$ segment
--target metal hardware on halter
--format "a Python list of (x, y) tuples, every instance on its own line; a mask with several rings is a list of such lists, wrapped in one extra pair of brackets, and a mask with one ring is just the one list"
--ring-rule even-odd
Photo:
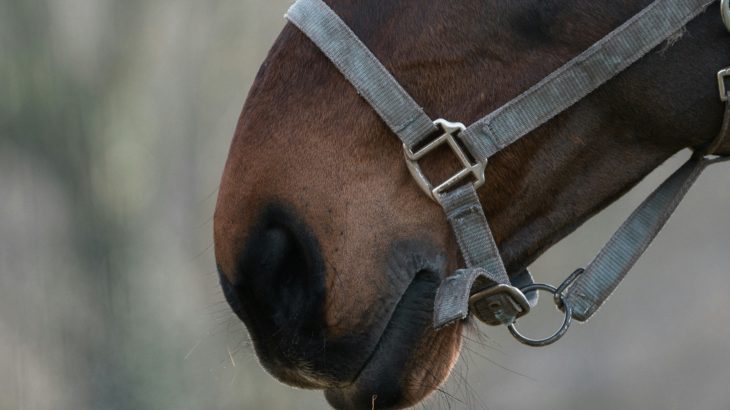
[(527, 314), (530, 310), (530, 305), (524, 293), (519, 289), (513, 286), (505, 284), (498, 284), (489, 288), (477, 292), (470, 296), (469, 301), (469, 311), (475, 315), (479, 320), (489, 325), (496, 326), (504, 324), (507, 325), (512, 324), (518, 318)]
[(561, 283), (554, 294), (554, 302), (558, 308), (562, 310), (563, 306), (564, 300), (563, 301), (565, 291), (574, 283), (577, 278), (585, 272), (585, 268), (578, 268)]
[(509, 331), (515, 339), (524, 344), (535, 347), (545, 346), (555, 342), (564, 336), (570, 326), (572, 317), (572, 307), (564, 298), (563, 294), (553, 286), (545, 284), (532, 284), (521, 289), (522, 292), (527, 292), (537, 290), (547, 291), (553, 294), (556, 301), (556, 305), (563, 308), (564, 314), (564, 321), (560, 328), (552, 335), (543, 339), (532, 339), (524, 336), (517, 330), (516, 321), (507, 325)]
[(724, 102), (728, 102), (728, 94), (725, 82), (728, 79), (730, 79), (730, 67), (719, 71), (717, 76), (720, 95), (720, 100)]
[(563, 337), (572, 323), (573, 310), (572, 306), (565, 298), (565, 292), (585, 270), (580, 268), (575, 271), (556, 288), (548, 284), (532, 283), (522, 287), (518, 290), (521, 294), (525, 294), (541, 290), (550, 292), (553, 296), (553, 302), (558, 309), (564, 312), (564, 320), (562, 325), (555, 333), (548, 337), (541, 339), (535, 339), (529, 338), (521, 334), (517, 329), (516, 324), (516, 320), (506, 324), (510, 332), (515, 339), (524, 344), (535, 347), (547, 346), (557, 341)]
[(730, 31), (730, 0), (721, 0), (721, 11), (722, 19), (728, 31)]
[[(484, 184), (485, 180), (484, 174), (486, 166), (486, 160), (476, 160), (473, 164), (464, 150), (455, 139), (455, 136), (466, 128), (462, 123), (450, 122), (443, 119), (438, 119), (433, 122), (439, 129), (442, 134), (421, 148), (414, 152), (405, 145), (403, 145), (407, 166), (411, 174), (424, 193), (436, 202), (440, 202), (439, 198), (442, 193), (453, 187), (459, 182), (471, 174), (475, 178), (474, 187), (476, 188)], [(435, 187), (433, 185), (426, 176), (420, 166), (418, 161), (440, 146), (446, 142), (462, 164), (463, 168), (457, 173)]]

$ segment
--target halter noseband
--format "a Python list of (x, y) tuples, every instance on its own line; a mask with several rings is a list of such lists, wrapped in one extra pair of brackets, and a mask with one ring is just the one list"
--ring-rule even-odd
[[(574, 272), (558, 287), (534, 283), (527, 269), (510, 280), (475, 190), (485, 182), (484, 172), (489, 158), (565, 110), (638, 60), (705, 10), (714, 0), (657, 0), (575, 58), (508, 103), (469, 126), (440, 119), (432, 121), (342, 20), (321, 0), (298, 0), (288, 11), (287, 18), (308, 36), (325, 54), (403, 143), (407, 167), (420, 188), (443, 208), (454, 233), (466, 266), (443, 281), (436, 295), (433, 327), (439, 328), (465, 318), (470, 312), (489, 325), (505, 324), (519, 342), (534, 346), (552, 344), (564, 335), (573, 319), (587, 321), (611, 294), (662, 228), (694, 182), (708, 165), (730, 159), (712, 155), (730, 135), (730, 95), (725, 84), (730, 77), (730, 67), (718, 72), (720, 99), (727, 104), (721, 132), (706, 148), (700, 149), (645, 200), (623, 224), (589, 265)], [(516, 328), (517, 319), (528, 313), (537, 302), (536, 291), (551, 292), (555, 304), (565, 313), (564, 325), (550, 337), (537, 340), (526, 338)], [(436, 186), (424, 174), (418, 161), (443, 144), (448, 145), (462, 164), (463, 169)], [(720, 0), (722, 20), (730, 32), (730, 0)]]

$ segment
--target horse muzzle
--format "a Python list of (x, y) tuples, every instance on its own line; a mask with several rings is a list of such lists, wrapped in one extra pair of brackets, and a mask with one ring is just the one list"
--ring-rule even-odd
[[(371, 408), (373, 397), (377, 396), (377, 408), (400, 408), (422, 399), (446, 377), (458, 355), (461, 325), (437, 333), (431, 326), (435, 292), (445, 273), (446, 257), (436, 246), (422, 241), (394, 241), (383, 258), (382, 270), (369, 279), (380, 292), (368, 306), (358, 306), (356, 301), (351, 302), (361, 313), (345, 316), (344, 330), (334, 329), (327, 319), (327, 266), (315, 236), (290, 207), (279, 205), (267, 205), (249, 229), (235, 266), (219, 266), (221, 286), (227, 301), (248, 329), (255, 351), (265, 369), (282, 382), (298, 387), (324, 390), (328, 400), (335, 408)], [(387, 288), (377, 287), (375, 277), (387, 280)], [(347, 287), (336, 291), (354, 293), (366, 290)]]

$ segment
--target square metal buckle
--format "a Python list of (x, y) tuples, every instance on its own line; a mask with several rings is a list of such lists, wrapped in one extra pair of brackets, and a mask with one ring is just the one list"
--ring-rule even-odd
[(498, 284), (494, 286), (477, 292), (470, 296), (469, 301), (469, 309), (479, 320), (489, 325), (495, 326), (503, 324), (508, 325), (512, 323), (518, 318), (523, 316), (530, 311), (530, 304), (523, 292), (513, 286), (505, 284)]
[[(411, 174), (421, 189), (432, 199), (440, 203), (440, 195), (470, 175), (474, 177), (475, 181), (473, 182), (475, 189), (484, 184), (485, 180), (484, 174), (487, 161), (476, 159), (475, 164), (470, 160), (460, 145), (455, 139), (455, 136), (466, 128), (463, 124), (459, 123), (450, 122), (443, 119), (439, 119), (433, 122), (443, 133), (420, 149), (414, 152), (404, 145), (406, 164)], [(418, 161), (446, 142), (464, 167), (458, 172), (440, 184), (434, 187), (423, 172)]]
[(726, 102), (728, 101), (728, 95), (725, 83), (726, 79), (730, 78), (730, 68), (726, 68), (718, 72), (718, 84), (720, 93), (720, 97), (721, 101)]

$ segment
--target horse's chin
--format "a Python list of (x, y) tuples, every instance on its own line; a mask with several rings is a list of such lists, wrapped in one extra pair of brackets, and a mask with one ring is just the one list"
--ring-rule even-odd
[(382, 369), (388, 367), (387, 362), (376, 361), (367, 363), (364, 374), (351, 385), (344, 388), (332, 388), (325, 390), (325, 396), (330, 405), (337, 409), (399, 409), (414, 406), (428, 396), (445, 381), (457, 361), (460, 342), (455, 342), (453, 347), (443, 357), (423, 358), (424, 362), (415, 365), (410, 371), (405, 385), (393, 381), (392, 375), (384, 374)]
[(333, 387), (325, 390), (326, 399), (334, 407), (340, 409), (402, 408), (414, 405), (435, 390), (448, 376), (458, 357), (461, 340), (461, 323), (437, 332), (431, 327), (433, 298), (438, 282), (430, 275), (418, 275), (403, 295), (392, 315), (374, 350), (353, 383), (343, 387)]

